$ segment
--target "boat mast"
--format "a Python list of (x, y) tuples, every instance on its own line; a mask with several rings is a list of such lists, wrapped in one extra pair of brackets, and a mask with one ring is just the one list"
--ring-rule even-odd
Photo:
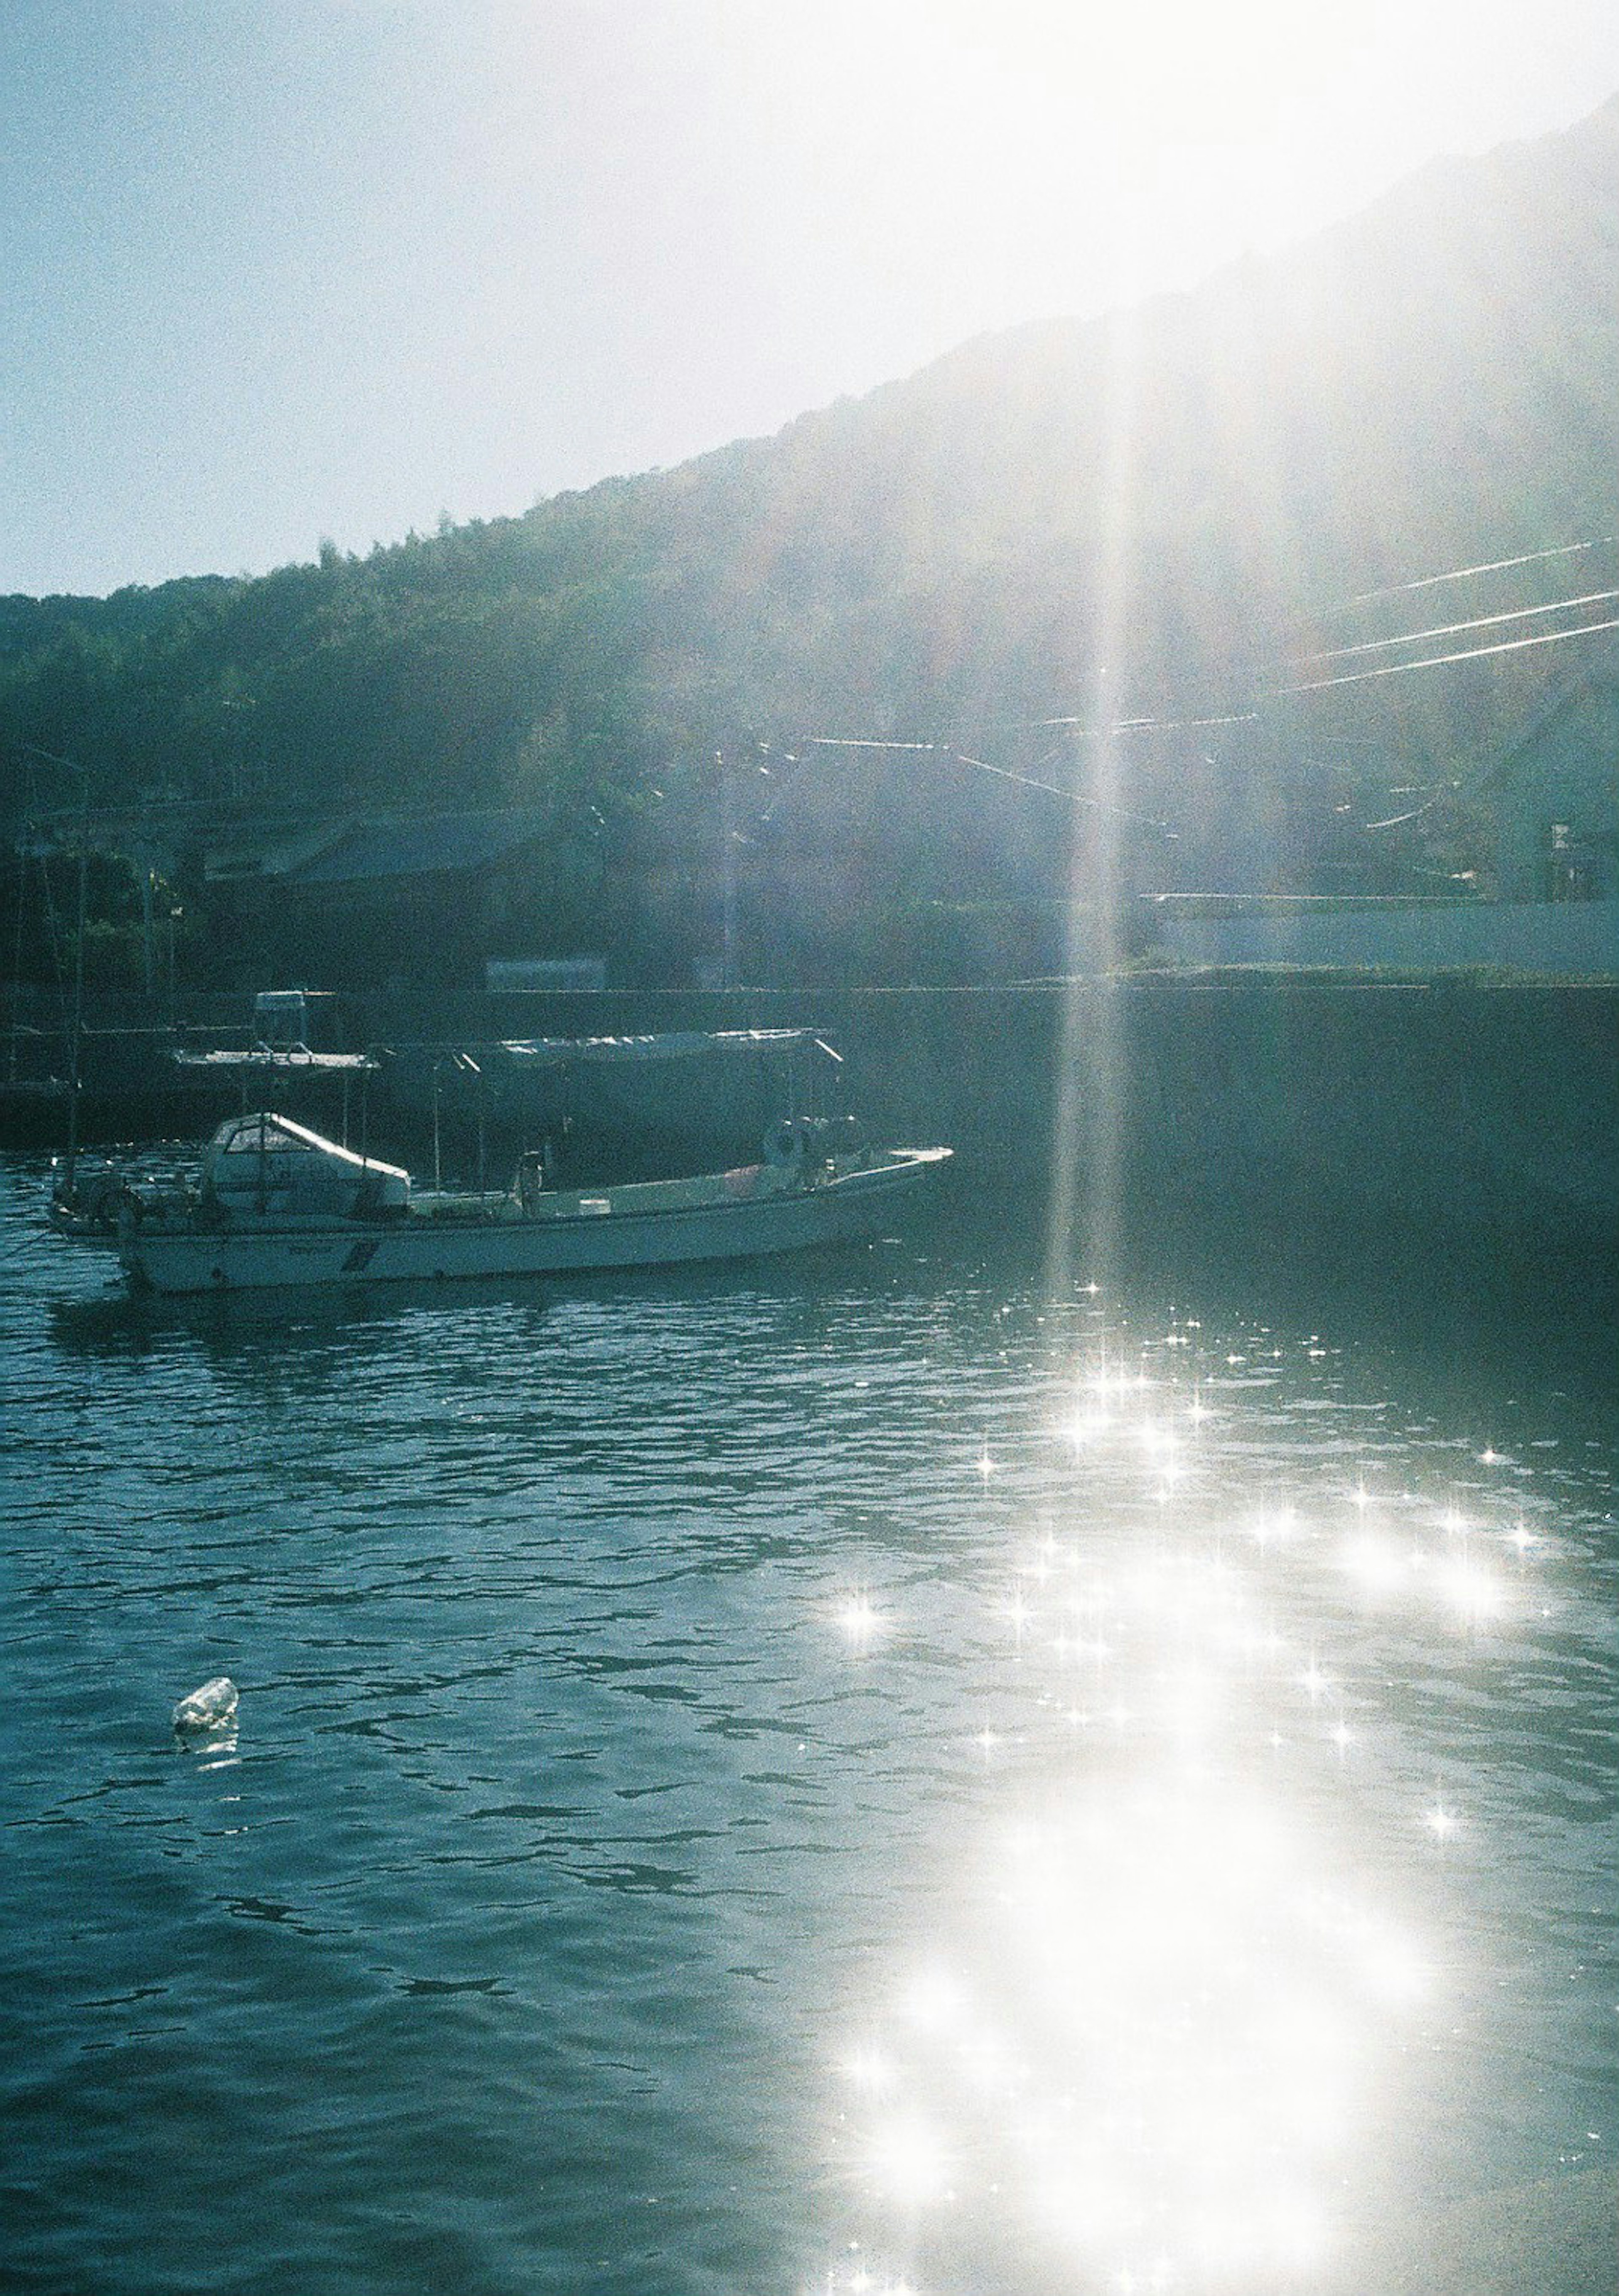
[(87, 914), (87, 868), (89, 844), (89, 776), (87, 769), (77, 760), (44, 750), (36, 745), (26, 743), (19, 745), (28, 753), (78, 776), (80, 795), (78, 837), (78, 873), (74, 994), (70, 1045), (70, 1097), (63, 1177), (65, 1196), (70, 1200), (74, 1185), (78, 1137), (84, 1003), (86, 936)]
[(64, 1176), (68, 1198), (71, 1198), (74, 1187), (79, 1121), (85, 974), (85, 950), (87, 909), (87, 857), (88, 832), (86, 799), (79, 832), (78, 849), (74, 1001), (70, 1043), (69, 1111)]

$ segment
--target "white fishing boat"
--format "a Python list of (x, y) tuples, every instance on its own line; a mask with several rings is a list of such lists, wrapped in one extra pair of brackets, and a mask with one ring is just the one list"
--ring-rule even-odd
[[(868, 1150), (847, 1119), (789, 1119), (773, 1130), (759, 1160), (719, 1173), (581, 1189), (549, 1186), (543, 1153), (524, 1156), (510, 1190), (415, 1190), (405, 1168), (350, 1150), (279, 1114), (264, 1112), (227, 1120), (206, 1146), (196, 1180), (131, 1185), (99, 1209), (101, 1233), (115, 1234), (120, 1263), (134, 1290), (189, 1295), (288, 1285), (359, 1284), (385, 1280), (527, 1276), (742, 1258), (869, 1238), (883, 1231), (910, 1196), (950, 1158), (948, 1148)], [(73, 1229), (71, 1208), (58, 1206), (58, 1225)]]

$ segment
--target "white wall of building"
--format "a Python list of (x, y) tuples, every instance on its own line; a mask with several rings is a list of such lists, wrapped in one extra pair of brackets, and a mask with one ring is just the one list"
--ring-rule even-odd
[(1148, 904), (1148, 950), (1175, 964), (1199, 966), (1271, 964), (1353, 968), (1500, 968), (1558, 978), (1619, 977), (1619, 900), (1524, 904), (1487, 903), (1353, 906), (1297, 902), (1206, 905), (1171, 898)]

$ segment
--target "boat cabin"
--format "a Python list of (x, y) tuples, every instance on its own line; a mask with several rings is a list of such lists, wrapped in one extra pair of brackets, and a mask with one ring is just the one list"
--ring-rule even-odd
[(259, 1218), (269, 1215), (302, 1219), (345, 1219), (404, 1213), (409, 1204), (410, 1181), (405, 1169), (352, 1152), (284, 1116), (266, 1112), (231, 1119), (218, 1128), (204, 1152), (200, 1170), (201, 1200), (233, 1216)]

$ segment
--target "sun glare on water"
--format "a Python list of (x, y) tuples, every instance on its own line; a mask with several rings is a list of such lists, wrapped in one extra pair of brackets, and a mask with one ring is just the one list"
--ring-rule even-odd
[(1373, 1651), (1391, 1629), (1449, 1644), (1464, 1667), (1488, 1665), (1494, 1634), (1533, 1611), (1522, 1518), (1377, 1495), (1364, 1476), (1280, 1496), (1249, 1492), (1240, 1373), (1209, 1403), (1210, 1371), (1164, 1356), (1153, 1365), (1099, 1362), (1066, 1384), (1041, 1438), (1038, 1477), (1002, 1429), (980, 1502), (1008, 1540), (997, 1581), (983, 1586), (980, 1636), (1007, 1697), (984, 1723), (985, 1672), (960, 1723), (966, 1810), (939, 1815), (952, 1844), (933, 1924), (894, 1948), (885, 1978), (851, 2005), (856, 2037), (828, 2051), (832, 2160), (859, 2234), (823, 2284), (829, 2290), (1010, 2286), (1021, 2288), (1287, 2292), (1341, 2267), (1347, 2200), (1385, 2144), (1389, 2071), (1443, 2008), (1452, 1970), (1421, 1913), (1447, 1863), (1470, 1854), (1466, 1796), (1406, 1761)]

